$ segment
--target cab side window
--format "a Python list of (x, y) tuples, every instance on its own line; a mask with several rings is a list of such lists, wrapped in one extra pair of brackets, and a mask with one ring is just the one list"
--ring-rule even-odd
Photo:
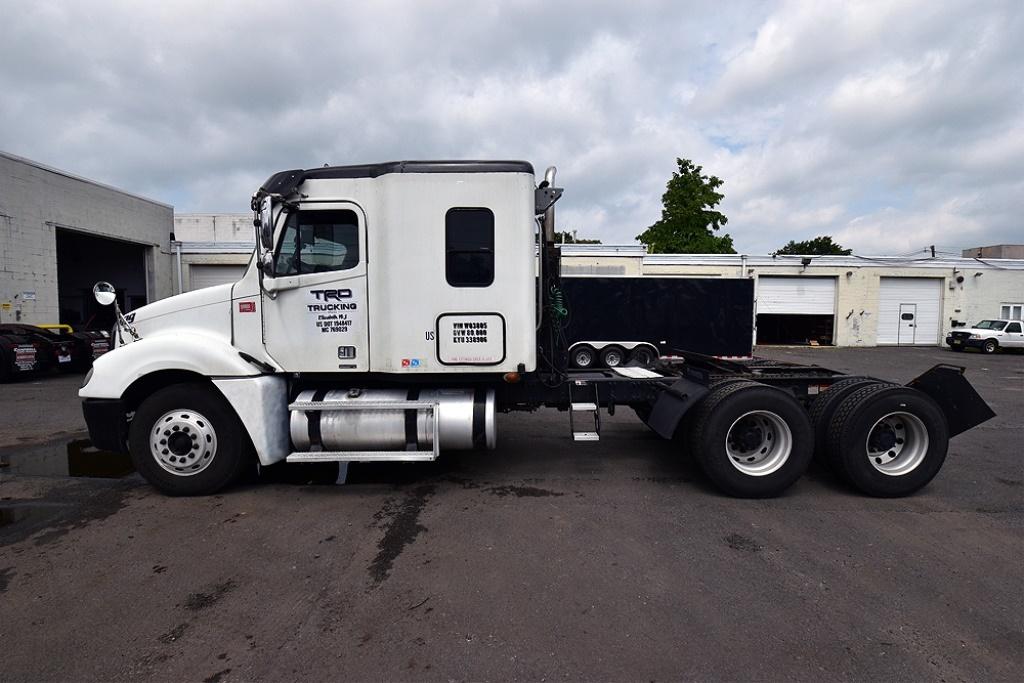
[(275, 275), (283, 276), (351, 269), (360, 263), (358, 218), (353, 210), (307, 210), (290, 213), (275, 258)]
[(447, 283), (454, 287), (487, 287), (493, 283), (495, 268), (494, 237), (494, 213), (488, 208), (453, 208), (447, 212), (445, 222), (445, 270)]
[(1008, 333), (1021, 333), (1022, 328), (1020, 323), (1010, 323), (1007, 327), (1005, 331)]

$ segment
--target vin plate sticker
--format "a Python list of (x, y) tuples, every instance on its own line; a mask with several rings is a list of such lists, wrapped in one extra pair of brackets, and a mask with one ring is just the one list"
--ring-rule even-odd
[(439, 316), (437, 320), (437, 338), (438, 359), (442, 364), (495, 365), (505, 361), (505, 322), (503, 317), (496, 313), (452, 313)]

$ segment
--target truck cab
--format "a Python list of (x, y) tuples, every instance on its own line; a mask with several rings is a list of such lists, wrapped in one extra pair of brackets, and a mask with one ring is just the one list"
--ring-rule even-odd
[(1024, 348), (1024, 324), (1021, 320), (1001, 319), (987, 319), (979, 322), (973, 326), (965, 329), (959, 328), (951, 331), (946, 338), (946, 344), (955, 351), (962, 351), (967, 348), (975, 348), (989, 354), (994, 353), (1001, 348)]

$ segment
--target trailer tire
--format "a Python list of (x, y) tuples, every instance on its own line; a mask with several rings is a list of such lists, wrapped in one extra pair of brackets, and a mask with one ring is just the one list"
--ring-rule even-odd
[(909, 495), (928, 484), (939, 472), (947, 455), (949, 436), (944, 414), (929, 396), (913, 388), (890, 384), (877, 384), (858, 389), (847, 397), (837, 409), (829, 427), (828, 449), (840, 475), (850, 484), (868, 495), (880, 497), (896, 497)]
[(740, 381), (725, 384), (716, 388), (699, 404), (689, 425), (691, 450), (702, 469), (717, 486), (729, 495), (747, 498), (763, 498), (777, 496), (791, 486), (807, 469), (813, 455), (813, 432), (807, 413), (791, 394), (783, 390), (754, 382)]
[(625, 364), (626, 356), (625, 351), (620, 346), (610, 345), (601, 350), (600, 357), (601, 366), (608, 368), (612, 368), (621, 366)]
[(208, 385), (201, 383), (174, 384), (159, 390), (144, 400), (135, 412), (129, 428), (129, 450), (136, 469), (148, 482), (163, 493), (173, 496), (211, 495), (236, 480), (250, 461), (251, 444), (242, 424), (230, 405)]
[(833, 467), (828, 449), (828, 439), (829, 427), (837, 409), (846, 397), (858, 389), (883, 382), (865, 377), (851, 377), (834, 383), (814, 400), (809, 410), (809, 415), (814, 432), (814, 454), (816, 459)]
[(570, 354), (572, 365), (577, 368), (582, 369), (588, 369), (594, 367), (597, 357), (597, 353), (595, 349), (588, 345), (582, 344), (573, 348)]
[(645, 368), (652, 366), (658, 357), (656, 353), (649, 347), (645, 346), (639, 346), (633, 350), (630, 359), (631, 364)]

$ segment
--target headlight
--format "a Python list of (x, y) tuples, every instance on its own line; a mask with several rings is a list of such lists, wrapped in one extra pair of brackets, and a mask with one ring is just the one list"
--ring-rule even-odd
[(971, 334), (969, 338), (972, 339), (981, 339), (981, 335), (979, 334)]

